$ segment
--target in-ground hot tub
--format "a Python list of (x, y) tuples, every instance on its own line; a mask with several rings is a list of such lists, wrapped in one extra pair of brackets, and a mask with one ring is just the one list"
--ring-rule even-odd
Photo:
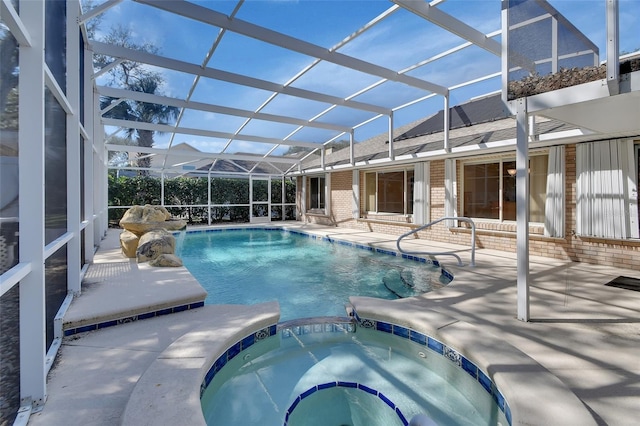
[[(367, 298), (351, 298), (356, 311), (356, 334), (363, 332), (388, 334), (381, 340), (394, 343), (385, 350), (404, 356), (404, 348), (411, 348), (409, 357), (420, 364), (421, 352), (445, 368), (447, 381), (460, 381), (454, 386), (425, 388), (423, 384), (408, 386), (401, 390), (416, 398), (428, 401), (430, 392), (461, 392), (468, 395), (464, 388), (468, 386), (486, 393), (491, 401), (489, 419), (511, 419), (511, 424), (550, 425), (596, 425), (595, 421), (583, 404), (559, 379), (523, 353), (482, 329), (443, 314), (426, 309), (416, 300), (387, 301)], [(302, 349), (296, 338), (306, 346), (309, 336), (313, 341), (313, 324), (301, 325), (301, 332), (288, 326), (278, 330), (279, 309), (276, 301), (252, 306), (231, 305), (207, 306), (200, 308), (210, 316), (209, 325), (187, 333), (167, 348), (151, 365), (138, 381), (132, 393), (122, 418), (122, 426), (183, 424), (202, 426), (207, 425), (200, 397), (218, 387), (218, 392), (226, 392), (229, 403), (243, 405), (242, 400), (251, 401), (255, 394), (239, 394), (232, 388), (225, 389), (216, 382), (224, 383), (240, 371), (237, 367), (259, 359), (273, 349), (276, 353), (285, 339), (292, 339), (291, 356)], [(365, 411), (374, 411), (385, 421), (406, 422), (416, 412), (403, 397), (386, 388), (386, 380), (400, 387), (404, 381), (395, 378), (403, 371), (386, 372), (373, 365), (360, 366), (362, 376), (351, 377), (354, 372), (345, 358), (331, 367), (341, 366), (335, 374), (344, 372), (346, 380), (329, 380), (316, 375), (317, 363), (301, 375), (292, 370), (288, 397), (274, 400), (280, 413), (273, 424), (294, 426), (304, 419), (307, 425), (320, 407), (341, 405), (339, 412), (349, 414), (354, 422)], [(425, 404), (423, 413), (429, 416), (451, 416), (457, 407)], [(266, 374), (260, 377), (268, 390), (270, 380), (280, 381), (284, 378)], [(350, 403), (353, 394), (358, 395), (367, 408), (363, 410)], [(473, 364), (477, 367), (476, 383), (464, 376), (473, 377)], [(243, 421), (242, 425), (255, 424), (263, 426), (271, 423)], [(372, 351), (382, 358), (385, 351), (378, 347)], [(288, 327), (292, 336), (283, 337)], [(346, 337), (352, 336), (352, 330), (346, 330)], [(268, 394), (262, 390), (261, 398)], [(440, 378), (433, 376), (436, 384)], [(336, 322), (328, 321), (335, 328)]]
[(208, 425), (225, 425), (246, 424), (304, 426), (339, 425), (364, 426), (372, 425), (403, 426), (416, 416), (429, 419), (433, 424), (460, 425), (507, 425), (512, 422), (508, 403), (486, 373), (470, 361), (442, 343), (417, 331), (382, 321), (332, 318), (313, 318), (280, 324), (271, 336), (261, 331), (247, 336), (216, 359), (203, 381), (201, 398), (204, 416)]

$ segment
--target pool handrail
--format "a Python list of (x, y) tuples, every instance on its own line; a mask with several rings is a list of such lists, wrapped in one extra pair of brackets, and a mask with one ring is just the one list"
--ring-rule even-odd
[(404, 254), (413, 255), (425, 255), (436, 256), (447, 255), (455, 257), (458, 261), (458, 266), (464, 266), (460, 257), (458, 254), (451, 252), (411, 252), (403, 250), (400, 246), (401, 240), (410, 235), (418, 232), (442, 221), (447, 220), (454, 220), (466, 222), (471, 224), (471, 259), (470, 266), (475, 266), (475, 224), (471, 218), (465, 217), (443, 217), (412, 230), (402, 235), (397, 239), (396, 244), (398, 251)]

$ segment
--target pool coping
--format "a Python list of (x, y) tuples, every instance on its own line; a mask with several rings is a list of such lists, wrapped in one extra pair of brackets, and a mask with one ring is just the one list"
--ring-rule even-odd
[[(471, 361), (488, 376), (508, 403), (512, 424), (542, 425), (555, 424), (561, 419), (564, 425), (597, 425), (589, 411), (562, 381), (530, 357), (501, 339), (474, 326), (441, 313), (424, 308), (412, 300), (389, 301), (364, 297), (352, 297), (351, 302), (361, 323), (365, 319), (399, 325), (432, 337)], [(206, 425), (200, 402), (203, 384), (215, 361), (253, 333), (275, 328), (280, 315), (278, 302), (269, 302), (256, 305), (218, 305), (215, 324), (200, 327), (185, 334), (165, 349), (141, 376), (129, 397), (121, 422), (121, 426), (168, 424)]]
[(119, 232), (109, 232), (101, 244), (101, 257), (96, 257), (84, 275), (81, 293), (74, 296), (72, 301), (62, 320), (62, 332), (64, 336), (70, 336), (87, 331), (91, 331), (126, 323), (202, 307), (208, 293), (185, 267), (152, 267), (148, 262), (140, 263), (123, 255), (120, 245)]
[(532, 358), (507, 342), (490, 333), (486, 332), (474, 325), (436, 311), (424, 308), (419, 297), (388, 301), (365, 297), (351, 297), (350, 300), (360, 319), (381, 321), (415, 330), (437, 340), (474, 363), (480, 369), (488, 374), (508, 403), (513, 425), (525, 424), (530, 425), (545, 425), (556, 424), (562, 418), (562, 424), (569, 426), (596, 425), (594, 418), (581, 401), (562, 381)]
[(207, 426), (200, 403), (200, 393), (202, 381), (215, 360), (248, 335), (273, 327), (279, 320), (280, 313), (277, 301), (253, 305), (215, 305), (215, 327), (208, 325), (197, 328), (185, 334), (170, 345), (156, 358), (138, 380), (127, 402), (121, 421), (121, 425), (149, 425), (182, 424), (193, 426)]
[[(474, 326), (443, 314), (425, 309), (421, 304), (421, 296), (392, 301), (363, 297), (351, 297), (351, 303), (361, 317), (405, 326), (437, 339), (460, 353), (488, 374), (508, 402), (514, 426), (526, 418), (525, 424), (533, 424), (530, 419), (542, 419), (538, 424), (549, 424), (569, 411), (576, 425), (595, 424), (593, 418), (583, 404), (563, 382), (531, 358), (509, 344), (487, 333), (482, 332)], [(158, 386), (162, 383), (155, 383), (156, 397), (163, 401), (177, 401), (196, 410), (195, 418), (190, 418), (189, 424), (205, 424), (199, 400), (200, 386), (214, 361), (242, 338), (268, 325), (260, 321), (256, 323), (250, 315), (246, 320), (248, 327), (237, 326), (229, 335), (216, 336), (215, 330), (204, 328), (194, 332), (208, 335), (208, 353), (200, 352), (197, 358), (175, 355), (182, 353), (190, 353), (194, 350), (181, 346), (184, 342), (182, 337), (173, 344), (145, 372), (136, 386), (123, 416), (123, 424), (141, 424), (142, 419), (134, 414), (137, 410), (128, 406), (139, 407), (141, 402), (154, 393), (148, 386), (156, 376), (161, 378), (167, 375), (180, 378), (170, 386)], [(356, 243), (339, 237), (293, 226), (268, 224), (260, 225), (248, 224), (221, 228), (209, 227), (186, 231), (190, 233), (231, 232), (235, 230), (264, 229), (280, 230), (330, 242), (421, 261), (426, 259), (413, 255), (405, 255), (386, 246), (382, 247), (368, 243)], [(544, 395), (553, 395), (549, 400), (519, 383), (527, 383), (536, 382), (536, 390), (542, 388)], [(502, 366), (509, 366), (507, 371), (496, 370), (496, 356)], [(171, 413), (167, 412), (154, 418), (158, 421), (165, 421)], [(162, 412), (167, 403), (160, 407), (150, 403), (154, 412)], [(184, 337), (185, 342), (192, 342), (194, 337), (189, 332)], [(280, 318), (278, 303), (271, 315)], [(438, 263), (442, 273), (452, 274)], [(557, 405), (560, 409), (556, 410), (549, 408)], [(187, 383), (193, 390), (186, 390)], [(184, 414), (178, 418), (184, 420)], [(148, 412), (143, 417), (150, 417)]]

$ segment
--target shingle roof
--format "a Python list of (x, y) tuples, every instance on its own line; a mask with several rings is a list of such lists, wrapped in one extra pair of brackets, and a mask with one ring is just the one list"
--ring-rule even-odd
[[(504, 107), (500, 93), (484, 98), (472, 101), (459, 105), (450, 108), (450, 129), (455, 129), (507, 118), (508, 114)], [(418, 125), (398, 136), (393, 140), (402, 140), (444, 131), (444, 109), (438, 112)]]
[[(449, 140), (449, 145), (452, 149), (463, 147), (482, 147), (483, 144), (516, 139), (516, 132), (515, 119), (507, 115), (499, 94), (465, 103), (451, 108), (452, 124)], [(443, 110), (425, 119), (415, 122), (400, 129), (401, 135), (394, 139), (394, 153), (396, 157), (443, 150)], [(384, 133), (355, 145), (355, 163), (368, 162), (388, 158), (388, 134)], [(577, 126), (554, 120), (536, 122), (537, 134), (542, 134), (573, 129)], [(348, 148), (333, 153), (325, 158), (325, 165), (329, 167), (344, 165), (348, 165), (350, 161)], [(319, 167), (320, 159), (308, 159), (304, 165), (306, 169)]]

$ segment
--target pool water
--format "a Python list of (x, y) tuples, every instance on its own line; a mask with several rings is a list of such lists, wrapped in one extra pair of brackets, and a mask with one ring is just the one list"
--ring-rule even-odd
[(321, 426), (327, 425), (384, 426), (406, 425), (414, 416), (423, 415), (438, 425), (509, 425), (507, 419), (497, 407), (490, 394), (482, 388), (479, 382), (449, 359), (407, 339), (365, 328), (326, 323), (295, 326), (283, 326), (277, 334), (254, 344), (230, 360), (213, 378), (202, 394), (201, 405), (208, 425)]
[(187, 233), (180, 240), (176, 253), (182, 259), (185, 266), (208, 292), (205, 304), (253, 304), (276, 300), (280, 303), (281, 320), (307, 317), (330, 316), (344, 316), (349, 296), (370, 296), (389, 300), (417, 295), (442, 287), (447, 282), (441, 276), (440, 268), (431, 264), (312, 238), (308, 236), (276, 229), (272, 230), (253, 229)]

